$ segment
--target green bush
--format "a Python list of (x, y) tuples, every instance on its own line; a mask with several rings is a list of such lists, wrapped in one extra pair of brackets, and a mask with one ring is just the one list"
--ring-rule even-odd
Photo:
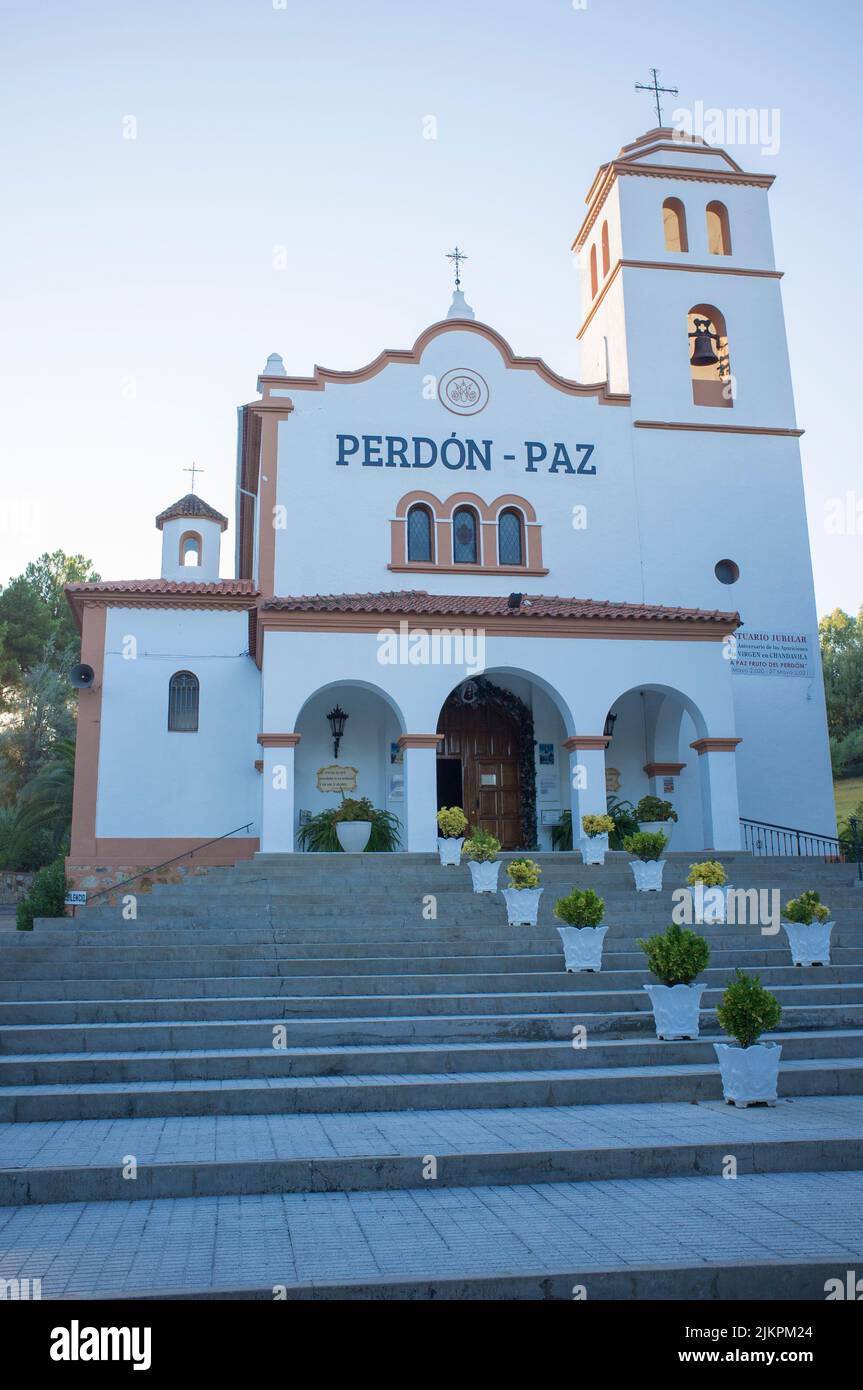
[(527, 889), (538, 888), (542, 869), (533, 859), (528, 859), (511, 860), (506, 866), (506, 870), (509, 881), (509, 887), (517, 889)]
[(687, 884), (693, 886), (700, 882), (706, 887), (716, 887), (725, 885), (727, 875), (723, 865), (718, 860), (709, 860), (691, 865), (688, 873)]
[(33, 929), (34, 917), (63, 917), (67, 884), (63, 857), (59, 857), (49, 865), (39, 870), (28, 894), (16, 907), (16, 926), (19, 931), (29, 931)]
[(821, 903), (819, 892), (812, 890), (808, 890), (801, 893), (798, 898), (788, 900), (782, 910), (782, 915), (785, 920), (794, 923), (809, 925), (814, 921), (821, 923), (828, 921), (830, 917), (829, 907)]
[(604, 900), (591, 889), (583, 890), (574, 888), (569, 894), (557, 900), (554, 906), (554, 916), (566, 924), (575, 927), (596, 927), (601, 924), (604, 914)]
[(440, 838), (460, 838), (468, 827), (468, 820), (463, 810), (457, 807), (446, 808), (442, 807), (437, 813), (437, 821)]
[(637, 805), (635, 814), (639, 823), (648, 822), (677, 822), (679, 816), (674, 809), (671, 802), (663, 800), (655, 796), (649, 795), (642, 798)]
[(348, 822), (373, 821), (375, 814), (375, 808), (368, 798), (345, 798), (336, 809), (334, 819), (335, 823)]
[(559, 823), (551, 827), (551, 845), (553, 850), (568, 851), (573, 850), (572, 823), (572, 815), (571, 810), (563, 810), (561, 815)]
[(614, 821), (608, 814), (603, 815), (583, 815), (582, 820), (582, 827), (586, 835), (591, 838), (605, 834), (610, 834), (615, 828)]
[(720, 1026), (744, 1048), (753, 1045), (763, 1032), (775, 1029), (781, 1020), (781, 1008), (776, 997), (761, 985), (759, 976), (750, 977), (738, 968), (732, 981), (726, 988), (717, 1009), (717, 1014)]
[(709, 963), (710, 953), (707, 941), (695, 932), (675, 924), (668, 927), (665, 932), (646, 939), (637, 939), (636, 943), (646, 954), (650, 972), (664, 985), (691, 984), (697, 976)]
[(465, 858), (477, 862), (492, 862), (496, 859), (501, 847), (500, 841), (493, 835), (480, 827), (471, 830), (470, 837), (464, 841), (462, 852)]
[(623, 843), (624, 849), (638, 859), (644, 861), (658, 861), (661, 857), (667, 843), (667, 837), (661, 832), (644, 832), (640, 831), (626, 837)]

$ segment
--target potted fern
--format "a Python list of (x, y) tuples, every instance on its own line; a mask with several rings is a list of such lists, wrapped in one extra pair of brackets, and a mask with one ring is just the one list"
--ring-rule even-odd
[(636, 942), (646, 955), (650, 971), (660, 983), (644, 985), (653, 1008), (657, 1037), (661, 1039), (698, 1038), (701, 999), (706, 983), (694, 983), (698, 974), (708, 966), (710, 954), (707, 942), (695, 932), (675, 924), (668, 927), (665, 932)]
[(468, 826), (468, 821), (463, 810), (458, 807), (442, 807), (437, 813), (439, 859), (442, 866), (457, 866), (460, 862), (461, 853), (464, 841), (464, 833)]
[(798, 898), (789, 900), (784, 906), (782, 914), (782, 925), (790, 945), (793, 964), (797, 966), (830, 965), (831, 932), (835, 924), (830, 918), (829, 908), (820, 902), (820, 894), (812, 889), (801, 893)]
[(653, 795), (649, 795), (642, 798), (638, 803), (635, 814), (641, 831), (651, 834), (658, 833), (664, 833), (667, 843), (670, 843), (674, 824), (678, 821), (678, 816), (671, 802), (663, 800)]
[(584, 863), (588, 865), (602, 865), (609, 846), (609, 835), (614, 829), (614, 820), (607, 814), (601, 815), (583, 815), (582, 820), (582, 826), (584, 833), (582, 840), (582, 854)]
[(727, 905), (729, 889), (726, 885), (726, 872), (721, 862), (708, 860), (690, 866), (687, 883), (693, 890), (694, 920), (696, 924), (718, 924), (725, 923), (727, 919)]
[(510, 886), (502, 891), (507, 907), (508, 925), (536, 925), (540, 898), (543, 890), (538, 886), (542, 870), (533, 859), (514, 859), (505, 866)]
[[(401, 845), (400, 822), (392, 812), (377, 809), (366, 799), (352, 805), (345, 814), (343, 810), (346, 798), (339, 807), (329, 808), (316, 814), (300, 826), (298, 833), (300, 848), (305, 851), (329, 853), (336, 853), (343, 849), (342, 836), (352, 834), (348, 827), (353, 824), (362, 825), (365, 818), (371, 818), (371, 833), (362, 847), (371, 852), (393, 852)], [(361, 833), (357, 831), (357, 838), (362, 839)], [(351, 822), (350, 816), (359, 817)], [(343, 830), (339, 835), (340, 824)]]
[(554, 907), (554, 916), (566, 925), (557, 928), (563, 943), (565, 958), (565, 968), (568, 972), (581, 971), (597, 971), (601, 969), (603, 944), (608, 927), (601, 925), (604, 914), (604, 900), (591, 889), (583, 890), (574, 887), (569, 894), (557, 900)]
[(660, 891), (662, 887), (662, 879), (665, 860), (661, 857), (667, 843), (667, 837), (661, 832), (651, 832), (639, 831), (624, 838), (624, 847), (633, 857), (630, 863), (637, 891)]
[(501, 847), (499, 840), (489, 832), (478, 827), (471, 830), (470, 837), (464, 841), (463, 854), (468, 859), (474, 893), (496, 893), (500, 862), (496, 859)]
[(775, 1029), (781, 1020), (781, 1008), (776, 997), (763, 987), (758, 976), (750, 977), (738, 968), (733, 979), (725, 990), (717, 1010), (720, 1026), (736, 1043), (714, 1043), (722, 1078), (724, 1099), (729, 1103), (741, 1108), (757, 1104), (775, 1105), (778, 1092), (778, 1072), (782, 1049), (779, 1043), (757, 1041), (763, 1032)]

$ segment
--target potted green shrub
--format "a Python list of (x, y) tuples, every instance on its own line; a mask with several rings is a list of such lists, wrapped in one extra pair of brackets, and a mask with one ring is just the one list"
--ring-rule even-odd
[[(342, 847), (340, 836), (337, 832), (339, 823), (350, 824), (338, 821), (342, 807), (334, 807), (318, 812), (299, 827), (298, 837), (301, 850), (324, 853), (338, 853)], [(368, 852), (394, 852), (401, 842), (399, 819), (391, 812), (375, 808), (364, 798), (362, 815), (371, 815), (371, 834), (366, 845)]]
[(821, 903), (819, 892), (808, 890), (785, 903), (782, 912), (782, 925), (790, 945), (793, 964), (797, 966), (830, 965), (831, 932), (835, 924), (830, 918), (829, 908)]
[(694, 983), (697, 976), (709, 965), (710, 953), (706, 940), (693, 931), (673, 924), (666, 931), (636, 942), (646, 955), (650, 971), (660, 983), (644, 985), (653, 1008), (657, 1037), (661, 1039), (697, 1038), (699, 1034), (699, 1019), (701, 998), (706, 983)]
[(489, 832), (478, 827), (471, 830), (470, 837), (464, 841), (463, 854), (468, 859), (474, 893), (496, 893), (500, 862), (496, 859), (501, 847), (499, 840)]
[(624, 847), (633, 857), (630, 863), (637, 891), (660, 891), (662, 887), (662, 878), (665, 861), (662, 857), (667, 841), (665, 834), (661, 832), (649, 832), (639, 831), (623, 839)]
[(362, 853), (368, 844), (372, 830), (375, 809), (369, 798), (349, 798), (345, 797), (335, 811), (334, 821), (337, 837), (342, 850), (349, 853)]
[(678, 821), (678, 816), (671, 802), (664, 800), (652, 795), (641, 798), (636, 807), (636, 817), (641, 831), (648, 833), (664, 833), (666, 837), (666, 842), (670, 843), (674, 824)]
[(534, 860), (527, 858), (512, 860), (505, 866), (510, 886), (502, 891), (507, 907), (508, 925), (536, 925), (540, 898), (543, 890), (538, 886), (542, 870)]
[(729, 889), (726, 885), (726, 871), (719, 860), (708, 860), (690, 866), (687, 883), (693, 890), (694, 920), (696, 924), (718, 924), (725, 923), (727, 919), (727, 904)]
[(442, 866), (456, 866), (460, 863), (461, 853), (464, 841), (464, 833), (468, 826), (468, 820), (463, 810), (458, 807), (442, 807), (437, 813), (439, 859)]
[(775, 1105), (778, 1092), (778, 1072), (782, 1049), (779, 1043), (757, 1041), (763, 1032), (775, 1029), (781, 1020), (781, 1008), (776, 997), (762, 986), (758, 976), (750, 977), (738, 968), (734, 978), (725, 990), (717, 1010), (720, 1026), (737, 1043), (713, 1043), (721, 1071), (724, 1099), (738, 1107), (760, 1104)]
[(609, 835), (614, 829), (614, 821), (608, 814), (596, 815), (582, 815), (582, 826), (584, 833), (582, 840), (582, 854), (584, 863), (588, 865), (602, 865), (609, 846)]
[(557, 900), (554, 907), (554, 916), (566, 925), (557, 928), (563, 943), (565, 958), (565, 969), (569, 971), (600, 971), (604, 939), (608, 928), (601, 924), (604, 916), (604, 900), (591, 889), (581, 890), (574, 887), (568, 895)]

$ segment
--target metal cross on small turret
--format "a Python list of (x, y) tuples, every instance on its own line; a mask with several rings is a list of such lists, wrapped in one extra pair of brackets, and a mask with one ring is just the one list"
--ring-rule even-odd
[(636, 91), (647, 91), (652, 93), (656, 109), (658, 126), (662, 127), (662, 111), (660, 99), (660, 94), (669, 94), (678, 95), (678, 88), (666, 88), (659, 85), (657, 69), (651, 68), (652, 83), (648, 84), (635, 83)]
[(453, 264), (456, 291), (460, 289), (460, 262), (469, 258), (465, 253), (461, 252), (457, 245), (456, 245), (453, 251), (446, 254), (447, 259), (450, 259)]
[(182, 470), (191, 473), (192, 477), (191, 490), (194, 495), (195, 492), (195, 477), (197, 473), (205, 471), (201, 468), (198, 468), (194, 460), (191, 468), (186, 468)]

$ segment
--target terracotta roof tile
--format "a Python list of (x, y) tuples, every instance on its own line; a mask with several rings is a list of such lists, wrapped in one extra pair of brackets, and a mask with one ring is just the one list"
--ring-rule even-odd
[(190, 493), (181, 498), (157, 516), (155, 523), (160, 531), (166, 521), (179, 518), (201, 518), (219, 522), (223, 532), (228, 525), (228, 519), (205, 502), (200, 497)]
[(437, 595), (420, 589), (386, 592), (278, 597), (266, 600), (263, 605), (265, 610), (304, 612), (411, 614), (434, 616), (505, 616), (527, 620), (538, 617), (663, 620), (676, 622), (697, 621), (712, 621), (727, 627), (736, 627), (741, 620), (737, 612), (549, 596), (525, 593), (520, 607), (510, 608), (507, 596)]
[(175, 581), (159, 578), (151, 579), (70, 583), (65, 587), (68, 595), (135, 595), (200, 595), (245, 596), (256, 597), (258, 592), (252, 580), (222, 580), (211, 582)]

